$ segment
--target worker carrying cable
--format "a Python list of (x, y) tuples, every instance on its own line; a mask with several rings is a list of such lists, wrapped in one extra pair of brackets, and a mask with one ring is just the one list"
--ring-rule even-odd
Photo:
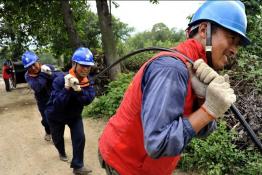
[(222, 117), (232, 104), (237, 100), (233, 90), (230, 86), (227, 76), (219, 76), (215, 70), (223, 69), (230, 57), (235, 57), (239, 46), (245, 46), (250, 42), (246, 35), (247, 21), (244, 4), (239, 1), (207, 1), (195, 12), (187, 30), (187, 40), (179, 44), (175, 49), (194, 61), (193, 67), (188, 64), (185, 58), (182, 54), (167, 52), (161, 52), (145, 63), (136, 74), (125, 93), (124, 97), (115, 115), (112, 116), (105, 127), (99, 139), (99, 154), (101, 166), (105, 168), (108, 175), (170, 175), (175, 169), (182, 153), (193, 137), (208, 136), (216, 127), (216, 119)]
[(70, 128), (72, 144), (73, 148), (73, 157), (71, 163), (71, 168), (73, 168), (73, 173), (78, 175), (84, 175), (88, 174), (92, 171), (84, 166), (84, 157), (85, 137), (83, 123), (81, 114), (84, 106), (90, 104), (93, 100), (95, 96), (95, 90), (93, 85), (94, 83), (89, 75), (92, 66), (94, 66), (94, 60), (93, 55), (88, 48), (81, 47), (77, 49), (74, 53), (72, 57), (72, 67), (67, 74), (57, 77), (54, 81), (52, 87), (52, 91), (51, 95), (46, 112), (50, 126), (53, 141), (56, 148), (59, 154), (60, 160), (65, 161), (69, 161), (65, 150), (64, 139), (64, 130), (66, 124)]
[(45, 134), (44, 139), (47, 141), (51, 141), (51, 137), (50, 128), (48, 123), (47, 118), (44, 112), (51, 93), (51, 86), (52, 82), (58, 75), (63, 73), (58, 71), (54, 72), (55, 69), (53, 65), (46, 64), (42, 64), (39, 59), (37, 55), (34, 52), (30, 51), (26, 51), (22, 56), (22, 65), (23, 63), (25, 69), (27, 70), (25, 74), (25, 79), (26, 81), (34, 92), (35, 98), (37, 102), (38, 109), (40, 113), (42, 118), (41, 122), (45, 129)]

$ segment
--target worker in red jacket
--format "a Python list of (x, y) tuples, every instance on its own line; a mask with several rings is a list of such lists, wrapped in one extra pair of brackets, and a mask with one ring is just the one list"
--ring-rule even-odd
[(11, 91), (10, 84), (10, 78), (12, 78), (13, 71), (12, 67), (11, 67), (6, 63), (8, 62), (4, 62), (4, 64), (2, 68), (2, 74), (5, 84), (5, 88), (7, 92), (10, 92)]
[[(246, 35), (247, 21), (243, 2), (237, 1), (206, 1), (195, 13), (188, 27), (188, 39), (180, 44), (175, 48), (183, 54), (176, 54), (168, 52), (162, 52), (152, 58), (141, 67), (131, 82), (115, 115), (112, 116), (105, 127), (99, 140), (99, 154), (101, 165), (105, 168), (108, 175), (171, 175), (175, 169), (180, 158), (180, 155), (194, 137), (206, 136), (212, 132), (216, 127), (216, 119), (221, 118), (235, 101), (236, 97), (233, 90), (228, 82), (226, 77), (219, 75), (215, 70), (223, 69), (227, 63), (229, 58), (235, 56), (239, 46), (249, 44), (249, 40)], [(186, 60), (185, 56), (191, 58), (194, 62), (193, 68)]]

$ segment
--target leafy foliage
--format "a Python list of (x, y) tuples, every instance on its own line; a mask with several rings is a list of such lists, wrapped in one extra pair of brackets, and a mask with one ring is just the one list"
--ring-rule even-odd
[(248, 35), (251, 41), (251, 45), (247, 47), (240, 50), (238, 60), (238, 66), (235, 68), (234, 73), (232, 71), (232, 76), (236, 78), (237, 80), (242, 81), (247, 81), (251, 86), (255, 86), (260, 91), (262, 91), (262, 60), (261, 56), (262, 48), (262, 40), (261, 36), (262, 26), (262, 11), (261, 0), (257, 1), (258, 0), (250, 0), (248, 1), (244, 1), (245, 5), (246, 5), (246, 9), (248, 21)]
[(50, 64), (55, 65), (57, 64), (56, 60), (52, 55), (47, 53), (44, 53), (39, 55), (39, 59), (40, 59), (42, 63), (46, 64)]
[(258, 91), (262, 92), (262, 68), (261, 70), (262, 65), (262, 61), (261, 57), (256, 54), (257, 53), (252, 53), (252, 51), (246, 50), (241, 50), (237, 62), (238, 62), (238, 66), (233, 69), (233, 71), (228, 71), (228, 73), (231, 77), (233, 79), (236, 81), (241, 82), (246, 82), (247, 85), (250, 86), (256, 87)]
[(98, 98), (97, 98), (88, 106), (84, 108), (83, 112), (83, 116), (100, 117), (106, 117), (108, 118), (114, 114), (120, 103), (123, 97), (124, 92), (127, 88), (133, 76), (133, 73), (129, 73), (127, 74), (120, 74), (117, 80), (109, 83), (106, 93)]
[(232, 174), (255, 174), (259, 174), (261, 171), (262, 161), (262, 156), (258, 152), (250, 151), (241, 151), (237, 149), (235, 145), (231, 143), (235, 136), (234, 131), (230, 132), (227, 130), (226, 123), (221, 121), (219, 125), (217, 130), (204, 140), (198, 139), (193, 139), (186, 149), (180, 162), (179, 167), (186, 171), (197, 171), (201, 174), (215, 175)]
[(153, 4), (158, 4), (159, 3), (158, 0), (151, 0), (149, 1)]
[[(45, 1), (14, 0), (13, 0), (0, 0), (0, 37), (0, 46), (4, 47), (8, 47), (8, 51), (12, 53), (11, 59), (20, 59), (23, 52), (31, 47), (31, 49), (36, 49), (39, 54), (43, 50), (47, 49), (57, 58), (64, 54), (64, 61), (67, 63), (72, 54), (74, 48), (70, 44), (63, 19), (60, 1), (55, 0)], [(70, 1), (71, 10), (73, 15), (76, 30), (79, 35), (80, 39), (84, 46), (88, 47), (92, 50), (95, 48), (101, 48), (101, 38), (97, 15), (90, 11), (89, 4), (84, 0), (80, 0), (78, 1)], [(132, 29), (118, 19), (113, 18), (113, 31), (118, 41), (127, 37)]]
[[(166, 47), (168, 48), (173, 47), (179, 42), (184, 40), (185, 38), (184, 32), (181, 30), (177, 31), (175, 28), (169, 29), (165, 24), (161, 23), (158, 23), (153, 26), (151, 31), (149, 32), (147, 31), (139, 33), (131, 37), (127, 40), (123, 49), (124, 52), (141, 48), (152, 47), (150, 46)], [(148, 52), (146, 53), (142, 53), (134, 56), (126, 60), (124, 63), (127, 69), (134, 71), (138, 69), (141, 65), (151, 57), (152, 57), (153, 53)]]

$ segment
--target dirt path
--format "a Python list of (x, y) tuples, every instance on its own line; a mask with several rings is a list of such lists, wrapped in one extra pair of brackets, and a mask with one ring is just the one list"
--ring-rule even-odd
[[(46, 142), (43, 138), (44, 134), (44, 130), (40, 122), (40, 114), (38, 111), (32, 91), (29, 91), (27, 84), (18, 84), (18, 88), (8, 93), (4, 91), (3, 79), (0, 79), (0, 97), (1, 101), (0, 106), (0, 174), (3, 175), (72, 175), (72, 170), (69, 163), (66, 163), (59, 160), (57, 151), (52, 143)], [(105, 175), (104, 170), (100, 168), (97, 156), (97, 140), (102, 130), (105, 123), (100, 120), (84, 119), (84, 123), (86, 138), (85, 155), (85, 165), (89, 167), (93, 170), (93, 175)], [(68, 127), (66, 127), (65, 138), (66, 151), (70, 159), (72, 158), (72, 153), (70, 132)]]

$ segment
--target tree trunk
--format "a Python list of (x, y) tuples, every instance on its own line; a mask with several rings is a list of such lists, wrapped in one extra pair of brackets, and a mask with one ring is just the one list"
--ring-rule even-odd
[(81, 46), (82, 46), (82, 44), (74, 26), (74, 22), (71, 9), (70, 8), (69, 0), (60, 0), (61, 4), (61, 8), (65, 25), (67, 33), (68, 33), (69, 40), (73, 48), (75, 49)]
[[(114, 61), (115, 62), (118, 57), (116, 50), (116, 44), (115, 39), (113, 33), (112, 26), (112, 22), (111, 15), (109, 12), (108, 3), (107, 5), (107, 0), (96, 0), (97, 13), (99, 18), (100, 30), (101, 30), (102, 38), (103, 49), (105, 53), (106, 61), (107, 66), (111, 65)], [(115, 80), (118, 73), (122, 72), (119, 64), (115, 66), (109, 71), (109, 75), (111, 80)]]

